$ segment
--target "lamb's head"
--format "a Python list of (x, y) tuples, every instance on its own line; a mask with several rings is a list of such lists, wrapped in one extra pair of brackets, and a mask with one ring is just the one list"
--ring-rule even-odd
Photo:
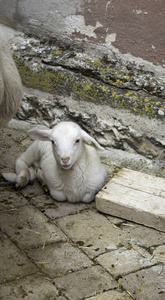
[(57, 161), (61, 166), (62, 168), (66, 169), (70, 169), (81, 156), (84, 155), (84, 144), (92, 143), (96, 148), (101, 149), (103, 148), (97, 143), (98, 142), (83, 130), (80, 127), (80, 126), (73, 122), (61, 122), (52, 129), (48, 130), (45, 130), (33, 129), (29, 131), (29, 136), (35, 139), (41, 140), (44, 141), (50, 141), (52, 142), (53, 152), (55, 157)]

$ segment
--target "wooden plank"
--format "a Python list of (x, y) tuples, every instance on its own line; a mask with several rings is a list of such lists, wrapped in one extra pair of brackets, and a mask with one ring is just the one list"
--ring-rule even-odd
[(122, 169), (107, 184), (95, 197), (96, 203), (96, 207), (99, 211), (135, 222), (160, 230), (165, 232), (165, 179), (160, 178), (153, 176), (130, 170), (126, 169)]
[(117, 173), (117, 174), (111, 181), (137, 190), (145, 191), (147, 193), (153, 194), (158, 196), (165, 197), (165, 179), (159, 177), (153, 176), (139, 172), (124, 168)]

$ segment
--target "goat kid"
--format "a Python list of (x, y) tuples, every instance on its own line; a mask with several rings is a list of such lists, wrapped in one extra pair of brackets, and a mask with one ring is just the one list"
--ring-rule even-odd
[(16, 173), (2, 173), (3, 177), (9, 181), (15, 182), (17, 187), (21, 188), (37, 177), (43, 185), (46, 185), (52, 197), (53, 198), (58, 201), (66, 201), (74, 203), (79, 202), (89, 203), (94, 199), (95, 195), (103, 186), (107, 177), (107, 173), (104, 166), (102, 164), (98, 153), (96, 149), (87, 143), (91, 143), (98, 149), (103, 149), (97, 142), (96, 140), (79, 127), (80, 126), (73, 122), (61, 122), (52, 129), (48, 130), (33, 129), (28, 132), (29, 136), (37, 140), (17, 159), (15, 167)]

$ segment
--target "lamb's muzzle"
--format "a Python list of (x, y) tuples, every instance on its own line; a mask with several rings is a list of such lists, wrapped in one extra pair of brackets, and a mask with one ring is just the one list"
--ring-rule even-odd
[(62, 163), (62, 167), (67, 168), (71, 167), (70, 166), (70, 157), (62, 157), (61, 159)]

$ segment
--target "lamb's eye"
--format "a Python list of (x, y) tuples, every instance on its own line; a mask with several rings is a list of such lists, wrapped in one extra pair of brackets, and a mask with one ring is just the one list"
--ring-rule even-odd
[(56, 145), (55, 141), (52, 140), (51, 143), (52, 141), (52, 145)]
[(75, 143), (78, 144), (80, 141), (80, 139), (77, 139)]

